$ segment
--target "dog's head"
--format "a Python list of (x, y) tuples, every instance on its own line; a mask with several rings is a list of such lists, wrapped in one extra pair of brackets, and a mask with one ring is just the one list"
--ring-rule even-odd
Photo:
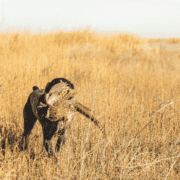
[(75, 95), (74, 86), (71, 82), (64, 78), (56, 78), (46, 85), (45, 92), (45, 100), (47, 105), (51, 107), (52, 106), (53, 106), (56, 101), (57, 103), (57, 101), (62, 99), (63, 100), (68, 100), (73, 97), (74, 93)]
[[(62, 119), (62, 117), (67, 115), (71, 112), (68, 110), (68, 106), (69, 108), (71, 103), (72, 102), (68, 101), (74, 98), (74, 94), (76, 93), (74, 89), (74, 85), (69, 81), (63, 78), (58, 78), (51, 81), (51, 82), (46, 85), (44, 96), (44, 102), (40, 102), (39, 107), (41, 109), (46, 109), (45, 117), (50, 119), (53, 121), (57, 121), (58, 119)], [(62, 110), (62, 114), (61, 112)]]
[(61, 83), (64, 83), (62, 82), (66, 83), (66, 84), (69, 88), (74, 89), (74, 86), (71, 82), (64, 78), (56, 78), (51, 81), (52, 82), (47, 83), (45, 90), (46, 93), (50, 93), (49, 92), (54, 85)]

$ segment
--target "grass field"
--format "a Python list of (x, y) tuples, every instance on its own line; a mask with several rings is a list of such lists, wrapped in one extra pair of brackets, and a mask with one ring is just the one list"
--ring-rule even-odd
[[(27, 31), (16, 33), (12, 32), (0, 34), (0, 104), (0, 140), (1, 144), (0, 151), (0, 179), (73, 179), (168, 179), (180, 179), (180, 92), (180, 51), (173, 52), (154, 48), (145, 48), (148, 44), (153, 42), (180, 43), (180, 39), (163, 40), (149, 39), (143, 39), (131, 34), (103, 34), (86, 29), (66, 32), (60, 31), (45, 34), (41, 33), (34, 35)], [(82, 115), (77, 114), (72, 124), (72, 132), (67, 140), (58, 157), (60, 164), (56, 164), (42, 152), (42, 130), (38, 121), (32, 132), (28, 151), (18, 152), (18, 139), (23, 132), (23, 108), (34, 85), (44, 88), (47, 83), (56, 77), (63, 77), (71, 81), (78, 92), (76, 96), (81, 103), (94, 110), (96, 116), (106, 131), (108, 137), (104, 139), (98, 128)], [(35, 154), (35, 160), (30, 159), (32, 150)], [(5, 150), (1, 147), (5, 144)]]

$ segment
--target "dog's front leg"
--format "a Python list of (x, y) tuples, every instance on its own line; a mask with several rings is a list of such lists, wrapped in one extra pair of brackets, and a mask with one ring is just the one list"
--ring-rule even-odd
[(55, 149), (53, 143), (54, 145), (53, 141), (55, 140), (54, 136), (49, 140), (44, 140), (44, 146), (48, 154), (48, 157), (55, 157), (57, 159), (55, 152)]

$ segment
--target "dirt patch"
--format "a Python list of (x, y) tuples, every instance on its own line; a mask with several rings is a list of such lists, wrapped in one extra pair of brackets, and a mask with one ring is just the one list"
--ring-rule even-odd
[(154, 48), (158, 48), (159, 50), (163, 50), (176, 51), (180, 51), (180, 44), (169, 44), (165, 42), (160, 42), (162, 43), (151, 43), (150, 42), (149, 47)]

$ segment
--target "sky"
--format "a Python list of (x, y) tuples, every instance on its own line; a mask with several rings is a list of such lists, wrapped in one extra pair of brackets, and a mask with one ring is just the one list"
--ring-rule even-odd
[(142, 37), (153, 38), (180, 38), (180, 0), (0, 0), (0, 32), (5, 31), (9, 29), (20, 30), (28, 29), (34, 33), (41, 31), (49, 32), (59, 30), (70, 30), (89, 27), (93, 30), (104, 32), (110, 32), (129, 33), (136, 34)]

